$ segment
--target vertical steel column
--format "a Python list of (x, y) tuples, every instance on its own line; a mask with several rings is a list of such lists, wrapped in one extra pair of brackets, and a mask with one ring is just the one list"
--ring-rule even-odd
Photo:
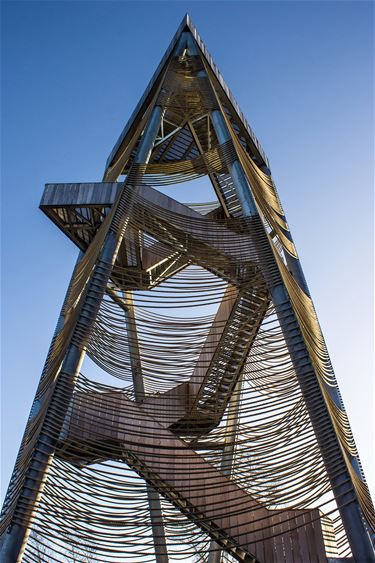
[[(39, 497), (42, 493), (47, 476), (49, 466), (52, 461), (55, 449), (85, 354), (85, 340), (93, 327), (119, 247), (116, 232), (110, 229), (104, 242), (100, 255), (93, 271), (73, 335), (60, 371), (38, 440), (27, 471), (24, 483), (18, 496), (18, 501), (11, 523), (6, 532), (1, 553), (3, 563), (14, 563), (21, 560), (27, 541)], [(160, 124), (162, 110), (161, 106), (155, 106), (147, 124), (139, 145), (135, 159), (136, 163), (144, 163), (148, 161)], [(48, 432), (48, 426), (55, 428), (53, 433)], [(17, 510), (19, 514), (18, 518), (22, 523), (17, 522)]]
[[(229, 168), (233, 183), (237, 191), (238, 197), (242, 205), (244, 216), (258, 215), (258, 213), (255, 202), (250, 192), (248, 183), (239, 160), (236, 160)], [(232, 138), (228, 131), (226, 123), (221, 111), (216, 110), (211, 113), (212, 121), (220, 143), (228, 141)], [(309, 291), (306, 282), (299, 260), (290, 255), (286, 252), (285, 257), (289, 269), (307, 295), (309, 295)], [(289, 239), (293, 242), (290, 232)]]
[[(242, 374), (235, 388), (228, 410), (228, 416), (226, 425), (225, 442), (220, 468), (224, 475), (231, 477), (232, 472), (236, 437), (238, 424), (243, 376)], [(207, 561), (207, 563), (220, 563), (221, 559), (222, 548), (213, 540), (210, 541), (209, 554)]]
[[(38, 397), (40, 388), (48, 368), (49, 361), (54, 345), (56, 339), (64, 324), (64, 316), (65, 308), (77, 268), (80, 261), (84, 253), (80, 251), (77, 258), (66, 293), (59, 315), (58, 319), (47, 355), (38, 386), (30, 411), (25, 430), (21, 443), (20, 449), (7, 492), (5, 497), (3, 510), (5, 515), (8, 500), (11, 496), (14, 482), (17, 472), (17, 463), (23, 447), (24, 441), (27, 436), (29, 425), (38, 414), (41, 407), (41, 402)], [(0, 551), (6, 536), (4, 533), (0, 540)]]
[[(142, 402), (145, 397), (145, 390), (140, 357), (137, 329), (132, 296), (131, 291), (126, 291), (124, 297), (125, 305), (124, 310), (128, 333), (128, 337), (134, 392), (136, 402)], [(168, 563), (168, 554), (164, 528), (160, 497), (159, 493), (150, 485), (146, 482), (148, 500), (155, 551), (156, 563)]]
[[(355, 561), (362, 562), (375, 561), (375, 554), (352, 483), (326, 404), (312, 365), (297, 321), (286, 290), (283, 283), (269, 289), (278, 317), (279, 321), (301, 389), (327, 472)], [(258, 214), (249, 183), (239, 161), (237, 160), (231, 165), (230, 170), (235, 188), (245, 216), (254, 216)], [(218, 139), (221, 144), (231, 139), (225, 120), (220, 111), (216, 110), (211, 113), (212, 122)], [(304, 290), (308, 293), (299, 261), (295, 260), (287, 265)], [(353, 463), (354, 470), (358, 470), (358, 463)], [(333, 396), (338, 397), (337, 391)]]

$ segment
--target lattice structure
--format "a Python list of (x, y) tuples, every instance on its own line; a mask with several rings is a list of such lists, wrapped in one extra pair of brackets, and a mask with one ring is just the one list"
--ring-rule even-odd
[[(358, 561), (374, 561), (371, 537), (375, 522), (374, 512), (342, 401), (288, 225), (264, 153), (187, 15), (108, 160), (102, 183), (46, 185), (41, 208), (81, 250), (71, 280), (25, 432), (3, 510), (2, 561), (90, 561), (94, 562), (241, 561), (272, 563), (322, 562), (338, 557)], [(181, 203), (169, 190), (202, 178), (211, 183), (216, 196), (215, 203)]]

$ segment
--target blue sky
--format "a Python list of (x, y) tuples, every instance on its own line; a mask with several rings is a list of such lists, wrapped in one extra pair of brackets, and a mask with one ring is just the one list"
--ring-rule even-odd
[(148, 82), (185, 12), (189, 13), (269, 157), (273, 173), (303, 265), (329, 349), (368, 480), (374, 492), (373, 416), (374, 404), (373, 360), (373, 135), (374, 23), (372, 2), (269, 2), (182, 2), (110, 2), (20, 2), (2, 2), (2, 214), (2, 415), (3, 419), (2, 490), (6, 489), (26, 420), (77, 252), (72, 243), (37, 209), (45, 182), (100, 181), (108, 154)]

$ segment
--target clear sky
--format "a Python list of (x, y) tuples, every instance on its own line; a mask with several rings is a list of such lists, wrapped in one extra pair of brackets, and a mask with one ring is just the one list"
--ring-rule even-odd
[(373, 288), (373, 201), (374, 3), (357, 1), (317, 2), (238, 2), (234, 1), (112, 2), (2, 1), (2, 216), (2, 418), (2, 491), (6, 489), (26, 421), (77, 252), (72, 243), (37, 209), (45, 182), (101, 181), (107, 156), (147, 84), (186, 11), (190, 15), (270, 159), (272, 169), (320, 319), (365, 470), (374, 495), (375, 483), (374, 473)]

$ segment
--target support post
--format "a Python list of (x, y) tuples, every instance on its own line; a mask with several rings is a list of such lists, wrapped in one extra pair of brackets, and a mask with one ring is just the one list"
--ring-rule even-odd
[[(128, 337), (130, 357), (132, 373), (135, 401), (141, 403), (145, 397), (145, 390), (140, 357), (137, 329), (131, 290), (124, 293), (124, 310), (128, 333)], [(156, 563), (168, 563), (168, 556), (160, 497), (159, 493), (150, 485), (146, 482), (148, 500), (152, 529), (154, 543)]]
[[(257, 215), (258, 213), (255, 202), (250, 192), (249, 185), (239, 160), (235, 160), (229, 167), (235, 188), (236, 188), (238, 197), (241, 203), (244, 215), (247, 216)], [(285, 257), (289, 269), (305, 293), (309, 296), (309, 292), (300, 262), (297, 257), (295, 258), (286, 252)], [(212, 112), (211, 117), (218, 139), (221, 144), (231, 139), (226, 123), (221, 111), (216, 110)], [(290, 232), (289, 239), (293, 242)]]
[[(38, 387), (31, 407), (24, 435), (21, 442), (20, 451), (17, 457), (19, 457), (23, 447), (25, 439), (26, 439), (29, 425), (38, 414), (41, 407), (39, 396), (41, 384), (47, 371), (51, 353), (52, 353), (55, 341), (64, 324), (65, 315), (64, 314), (65, 308), (78, 265), (84, 254), (81, 250), (77, 258), (66, 293), (59, 315), (45, 362)], [(13, 473), (4, 502), (4, 511), (5, 513), (8, 500), (11, 497), (13, 488), (14, 481), (17, 471), (17, 460), (16, 465), (13, 471)], [(3, 534), (0, 540), (0, 553), (7, 535)]]
[[(53, 458), (54, 450), (60, 434), (85, 354), (85, 342), (94, 324), (119, 247), (116, 232), (109, 229), (97, 262), (94, 268), (72, 338), (62, 365), (49, 406), (46, 413), (42, 428), (27, 470), (25, 480), (18, 495), (18, 500), (14, 512), (11, 523), (5, 532), (1, 554), (3, 563), (15, 563), (21, 560), (41, 493), (47, 478), (48, 470)], [(155, 106), (147, 124), (139, 145), (135, 159), (137, 163), (147, 163), (160, 125), (162, 110), (161, 106)], [(47, 430), (53, 427), (53, 432)]]
[[(212, 185), (224, 211), (227, 217), (229, 213), (226, 206), (225, 201), (220, 191), (220, 187), (216, 179), (215, 175), (211, 172), (209, 172), (208, 175), (210, 179)], [(192, 122), (188, 120), (188, 126), (199, 152), (201, 156), (205, 153), (203, 149)], [(207, 117), (209, 119), (208, 114)]]
[[(350, 546), (355, 561), (362, 562), (375, 561), (375, 553), (361, 511), (345, 461), (341, 447), (339, 443), (321, 390), (317, 379), (287, 292), (282, 282), (278, 285), (270, 288), (270, 292), (289, 353), (295, 370), (317, 440)], [(258, 214), (249, 183), (240, 163), (238, 159), (230, 166), (230, 171), (237, 194), (244, 216), (253, 216)], [(212, 121), (219, 143), (222, 144), (231, 138), (224, 118), (219, 110), (214, 110), (211, 114)], [(308, 294), (308, 290), (299, 260), (294, 260), (286, 263), (303, 290)], [(353, 468), (358, 471), (358, 463), (352, 463)]]
[[(235, 388), (228, 410), (228, 416), (226, 425), (225, 442), (220, 468), (223, 474), (230, 478), (231, 476), (233, 464), (235, 447), (235, 440), (237, 432), (240, 404), (243, 376), (239, 380)], [(209, 553), (207, 563), (220, 563), (221, 559), (222, 548), (213, 540), (210, 541)]]

